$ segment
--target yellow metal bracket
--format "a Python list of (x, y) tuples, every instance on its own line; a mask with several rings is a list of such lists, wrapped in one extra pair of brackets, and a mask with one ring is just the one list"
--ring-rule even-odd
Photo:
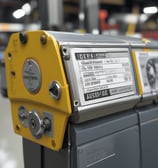
[[(58, 150), (62, 148), (63, 141), (68, 120), (68, 119), (72, 112), (69, 91), (69, 87), (64, 70), (60, 51), (60, 47), (56, 39), (51, 35), (44, 31), (41, 30), (39, 31), (26, 32), (26, 35), (17, 33), (13, 34), (6, 49), (5, 54), (6, 71), (8, 92), (9, 98), (11, 103), (13, 123), (15, 132), (23, 137), (28, 139), (34, 142), (54, 150)], [(52, 136), (48, 136), (44, 134), (39, 138), (34, 137), (30, 131), (29, 127), (24, 127), (22, 123), (20, 122), (18, 113), (19, 107), (25, 107), (29, 114), (32, 111), (37, 111), (40, 117), (42, 116), (44, 111), (52, 115), (52, 119), (51, 123), (52, 129)], [(40, 74), (40, 77), (38, 89), (34, 92), (29, 91), (25, 85), (24, 78), (24, 73), (28, 73), (24, 68), (24, 64), (29, 60), (33, 60), (38, 66)], [(60, 97), (57, 99), (53, 98), (50, 93), (49, 88), (52, 82), (53, 81), (57, 81), (60, 87), (61, 93)], [(31, 76), (28, 80), (30, 87), (31, 85)]]

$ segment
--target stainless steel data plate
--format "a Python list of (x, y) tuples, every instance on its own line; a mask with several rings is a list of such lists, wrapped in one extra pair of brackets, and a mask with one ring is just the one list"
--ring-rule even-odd
[(74, 99), (79, 100), (81, 105), (87, 105), (110, 100), (116, 99), (127, 96), (136, 94), (135, 84), (131, 60), (129, 51), (125, 48), (69, 48), (70, 59), (65, 61), (69, 79), (72, 87)]

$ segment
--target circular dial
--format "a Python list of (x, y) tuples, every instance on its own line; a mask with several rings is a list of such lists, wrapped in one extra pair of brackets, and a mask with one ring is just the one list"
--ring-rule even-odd
[(155, 87), (156, 83), (156, 72), (154, 62), (152, 59), (148, 61), (146, 66), (146, 70), (149, 83), (151, 87)]

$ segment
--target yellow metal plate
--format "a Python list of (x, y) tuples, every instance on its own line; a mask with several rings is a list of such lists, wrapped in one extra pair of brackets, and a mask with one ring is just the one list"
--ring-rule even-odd
[[(27, 32), (27, 40), (26, 44), (22, 44), (19, 38), (19, 32), (12, 35), (5, 53), (6, 72), (7, 80), (8, 94), (11, 102), (13, 123), (15, 132), (23, 137), (35, 142), (39, 144), (54, 150), (58, 150), (62, 148), (65, 131), (67, 125), (68, 119), (72, 112), (71, 107), (69, 91), (69, 87), (66, 78), (64, 70), (60, 53), (60, 47), (58, 43), (54, 37), (50, 35), (46, 32), (41, 30), (42, 31), (37, 31)], [(29, 111), (33, 110), (37, 110), (40, 116), (45, 111), (51, 113), (53, 117), (53, 121), (52, 125), (53, 131), (53, 137), (48, 137), (47, 135), (43, 135), (40, 139), (35, 138), (30, 132), (29, 128), (26, 128), (20, 123), (18, 115), (18, 110), (19, 106), (23, 106)], [(26, 88), (24, 84), (23, 77), (23, 66), (27, 59), (32, 59), (36, 61), (39, 67), (41, 74), (41, 85), (39, 91), (36, 93), (30, 93)], [(56, 81), (60, 84), (62, 93), (60, 99), (56, 100), (51, 97), (49, 91), (49, 87), (52, 81)], [(46, 39), (46, 44), (42, 44), (40, 39), (43, 35)]]

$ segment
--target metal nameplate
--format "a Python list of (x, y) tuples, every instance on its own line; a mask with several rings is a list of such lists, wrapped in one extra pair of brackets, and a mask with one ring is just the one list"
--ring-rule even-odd
[(79, 99), (80, 105), (86, 105), (116, 99), (127, 96), (132, 95), (136, 93), (132, 67), (130, 55), (128, 49), (124, 48), (115, 48), (111, 49), (107, 48), (70, 48), (69, 50), (70, 58), (67, 62), (67, 66), (69, 74), (68, 74), (73, 92), (74, 92), (74, 99)]

